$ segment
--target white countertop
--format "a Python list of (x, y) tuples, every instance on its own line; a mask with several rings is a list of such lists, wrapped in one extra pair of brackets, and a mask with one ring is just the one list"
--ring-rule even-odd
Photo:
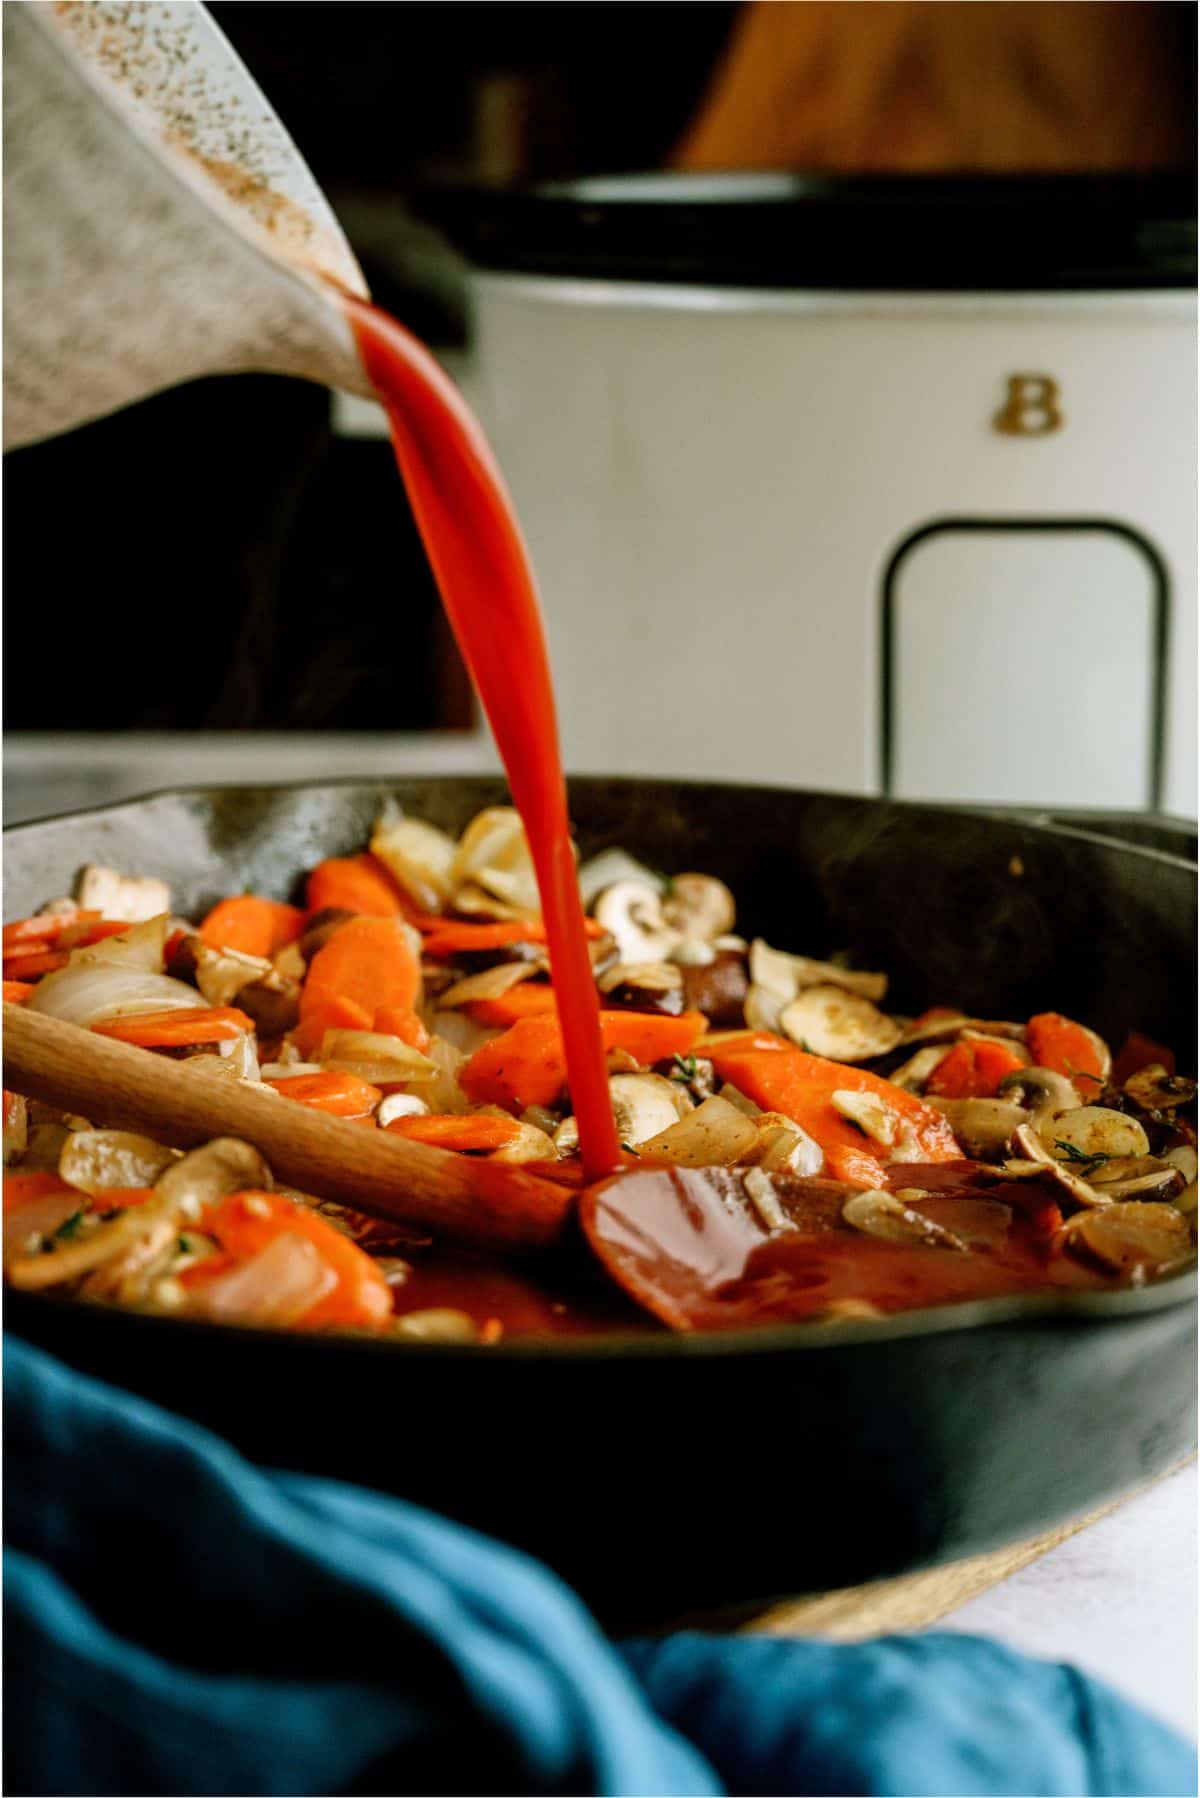
[(1195, 1741), (1197, 1732), (1197, 1465), (1193, 1460), (950, 1615), (937, 1628), (989, 1636), (1039, 1658), (1070, 1662), (1100, 1678)]

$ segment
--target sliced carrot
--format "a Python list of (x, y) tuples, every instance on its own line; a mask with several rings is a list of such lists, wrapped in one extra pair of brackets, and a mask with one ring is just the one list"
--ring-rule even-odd
[(551, 985), (527, 981), (494, 998), (473, 1001), (464, 1008), (472, 1019), (482, 1024), (505, 1029), (524, 1018), (556, 1014), (556, 996)]
[(335, 1325), (378, 1325), (392, 1313), (392, 1294), (378, 1266), (363, 1250), (316, 1212), (276, 1193), (245, 1192), (227, 1196), (208, 1212), (202, 1225), (237, 1262), (248, 1260), (281, 1234), (294, 1233), (310, 1241), (337, 1277), (337, 1285), (297, 1320), (304, 1327)]
[(109, 1188), (96, 1192), (90, 1199), (92, 1209), (100, 1211), (132, 1208), (155, 1196), (153, 1188)]
[(521, 1127), (515, 1120), (478, 1114), (461, 1115), (430, 1115), (398, 1117), (385, 1127), (390, 1132), (410, 1140), (459, 1152), (490, 1151), (503, 1147), (521, 1134)]
[(394, 1035), (411, 1047), (423, 1052), (429, 1047), (430, 1034), (414, 1010), (391, 1006), (380, 1006), (376, 1010), (372, 1024), (368, 1027), (381, 1034)]
[(1034, 1064), (1057, 1072), (1077, 1081), (1082, 1075), (1084, 1083), (1081, 1096), (1094, 1098), (1104, 1079), (1104, 1063), (1094, 1034), (1085, 1027), (1061, 1015), (1052, 1013), (1037, 1014), (1028, 1021), (1027, 1042)]
[(253, 894), (247, 893), (221, 900), (207, 915), (200, 926), (200, 935), (210, 947), (266, 958), (299, 936), (304, 928), (304, 914), (299, 908)]
[(968, 1039), (956, 1044), (930, 1074), (925, 1084), (925, 1092), (941, 1097), (994, 1097), (1003, 1078), (1025, 1066), (1022, 1057), (1013, 1049), (1001, 1044)]
[(31, 952), (3, 958), (3, 979), (26, 981), (56, 971), (65, 966), (69, 955), (64, 951), (51, 950), (39, 951), (35, 949)]
[(214, 1278), (231, 1270), (236, 1264), (234, 1256), (225, 1251), (218, 1251), (194, 1263), (175, 1276), (181, 1286), (188, 1290), (200, 1288)]
[[(544, 942), (546, 938), (544, 926), (540, 918), (484, 923), (440, 918), (415, 920), (418, 928), (429, 931), (423, 946), (425, 955), (435, 959), (449, 958), (462, 953), (492, 950), (523, 942)], [(603, 927), (590, 918), (585, 918), (585, 932), (591, 939), (604, 935)]]
[(16, 980), (3, 980), (3, 998), (5, 1002), (20, 1004), (34, 991), (34, 983)]
[[(532, 1105), (551, 1105), (566, 1084), (566, 1066), (558, 1015), (524, 1018), (479, 1048), (460, 1070), (460, 1084), (468, 1099), (477, 1104), (491, 1103), (519, 1112)], [(603, 1012), (600, 1019), (605, 1050), (622, 1049), (646, 1065), (690, 1052), (708, 1022), (699, 1011), (672, 1016), (631, 1012)]]
[(102, 919), (95, 920), (77, 919), (67, 923), (57, 941), (57, 946), (64, 950), (88, 946), (129, 930), (134, 927), (129, 921)]
[(23, 946), (44, 946), (57, 942), (63, 931), (70, 924), (99, 921), (99, 911), (87, 910), (61, 914), (56, 913), (42, 914), (17, 920), (3, 926), (0, 942), (5, 956)]
[(306, 903), (310, 913), (333, 908), (364, 915), (387, 917), (412, 914), (412, 905), (384, 866), (370, 852), (346, 858), (330, 858), (318, 864), (309, 874), (306, 883)]
[[(301, 992), (298, 1040), (302, 1053), (313, 1053), (327, 1028), (371, 1029), (378, 1009), (385, 1006), (402, 1012), (412, 1012), (420, 989), (420, 967), (397, 917), (356, 916), (341, 926), (312, 960)], [(346, 1019), (346, 1006), (357, 1008), (353, 1023)]]
[(92, 1026), (94, 1033), (146, 1048), (177, 1047), (231, 1041), (254, 1030), (253, 1020), (245, 1013), (234, 1007), (186, 1008), (155, 1011), (109, 1020)]
[(824, 1150), (830, 1175), (867, 1188), (877, 1186), (889, 1152), (842, 1116), (831, 1102), (833, 1094), (842, 1090), (877, 1095), (908, 1127), (917, 1158), (932, 1162), (960, 1159), (962, 1154), (944, 1117), (914, 1095), (864, 1070), (818, 1057), (785, 1044), (782, 1048), (709, 1051), (715, 1072), (764, 1109), (779, 1112), (797, 1122)]
[[(3, 1209), (5, 1214), (29, 1203), (55, 1193), (75, 1191), (54, 1171), (5, 1171), (3, 1178)], [(81, 1206), (87, 1202), (87, 1194), (78, 1193)]]
[(328, 1070), (319, 1073), (301, 1074), (263, 1082), (286, 1097), (332, 1115), (353, 1119), (370, 1116), (378, 1106), (383, 1096), (380, 1089), (351, 1073)]

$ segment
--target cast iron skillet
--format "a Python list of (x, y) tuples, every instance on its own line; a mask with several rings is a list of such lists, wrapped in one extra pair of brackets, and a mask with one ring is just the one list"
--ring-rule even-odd
[[(83, 1369), (201, 1419), (260, 1461), (342, 1476), (416, 1500), (518, 1543), (559, 1567), (613, 1623), (648, 1622), (696, 1609), (867, 1580), (997, 1546), (1084, 1510), (1184, 1457), (1195, 1445), (1195, 1277), (1186, 1275), (1138, 1292), (977, 1302), (874, 1323), (799, 1326), (704, 1338), (662, 1336), (455, 1348), (287, 1336), (141, 1316), (9, 1292), (6, 1325)], [(1175, 1046), (1188, 1067), (1194, 1044), (1195, 869), (1185, 858), (1057, 823), (766, 788), (580, 778), (571, 795), (584, 853), (617, 843), (666, 870), (710, 870), (734, 888), (744, 929), (818, 956), (841, 948), (890, 973), (897, 1010), (951, 1000), (986, 1017), (1053, 1008), (1082, 1017), (1116, 1043), (1133, 1026)], [(7, 834), (5, 916), (18, 916), (70, 887), (79, 865), (93, 859), (170, 878), (179, 910), (196, 915), (221, 894), (249, 887), (283, 898), (315, 860), (361, 847), (385, 792), (419, 815), (458, 830), (478, 808), (504, 799), (500, 782), (475, 778), (178, 792), (15, 829)]]

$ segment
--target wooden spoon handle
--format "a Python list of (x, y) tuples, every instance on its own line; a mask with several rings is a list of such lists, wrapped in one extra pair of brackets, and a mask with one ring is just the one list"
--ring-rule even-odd
[(247, 1140), (267, 1158), (277, 1178), (306, 1192), (445, 1237), (500, 1248), (538, 1247), (556, 1240), (573, 1208), (574, 1194), (558, 1184), (526, 1174), (517, 1166), (473, 1160), (323, 1114), (254, 1084), (211, 1076), (169, 1059), (7, 1002), (3, 1006), (3, 1076), (5, 1088), (115, 1127), (138, 1129), (173, 1147), (192, 1148), (222, 1134)]

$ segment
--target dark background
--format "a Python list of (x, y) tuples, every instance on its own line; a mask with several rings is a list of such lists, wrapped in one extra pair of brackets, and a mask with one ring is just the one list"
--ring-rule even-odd
[[(6, 723), (8, 730), (424, 728), (467, 725), (470, 702), (386, 443), (332, 436), (326, 391), (284, 378), (241, 376), (195, 382), (51, 442), (6, 457)], [(343, 222), (374, 295), (436, 346), (459, 342), (464, 322), (452, 265), (431, 279), (427, 236), (405, 221), (399, 197), (431, 178), (562, 174), (654, 166), (663, 159), (695, 104), (736, 9), (726, 4), (245, 4), (210, 8), (279, 113)], [(30, 678), (47, 657), (46, 599), (53, 601), (54, 680)]]

